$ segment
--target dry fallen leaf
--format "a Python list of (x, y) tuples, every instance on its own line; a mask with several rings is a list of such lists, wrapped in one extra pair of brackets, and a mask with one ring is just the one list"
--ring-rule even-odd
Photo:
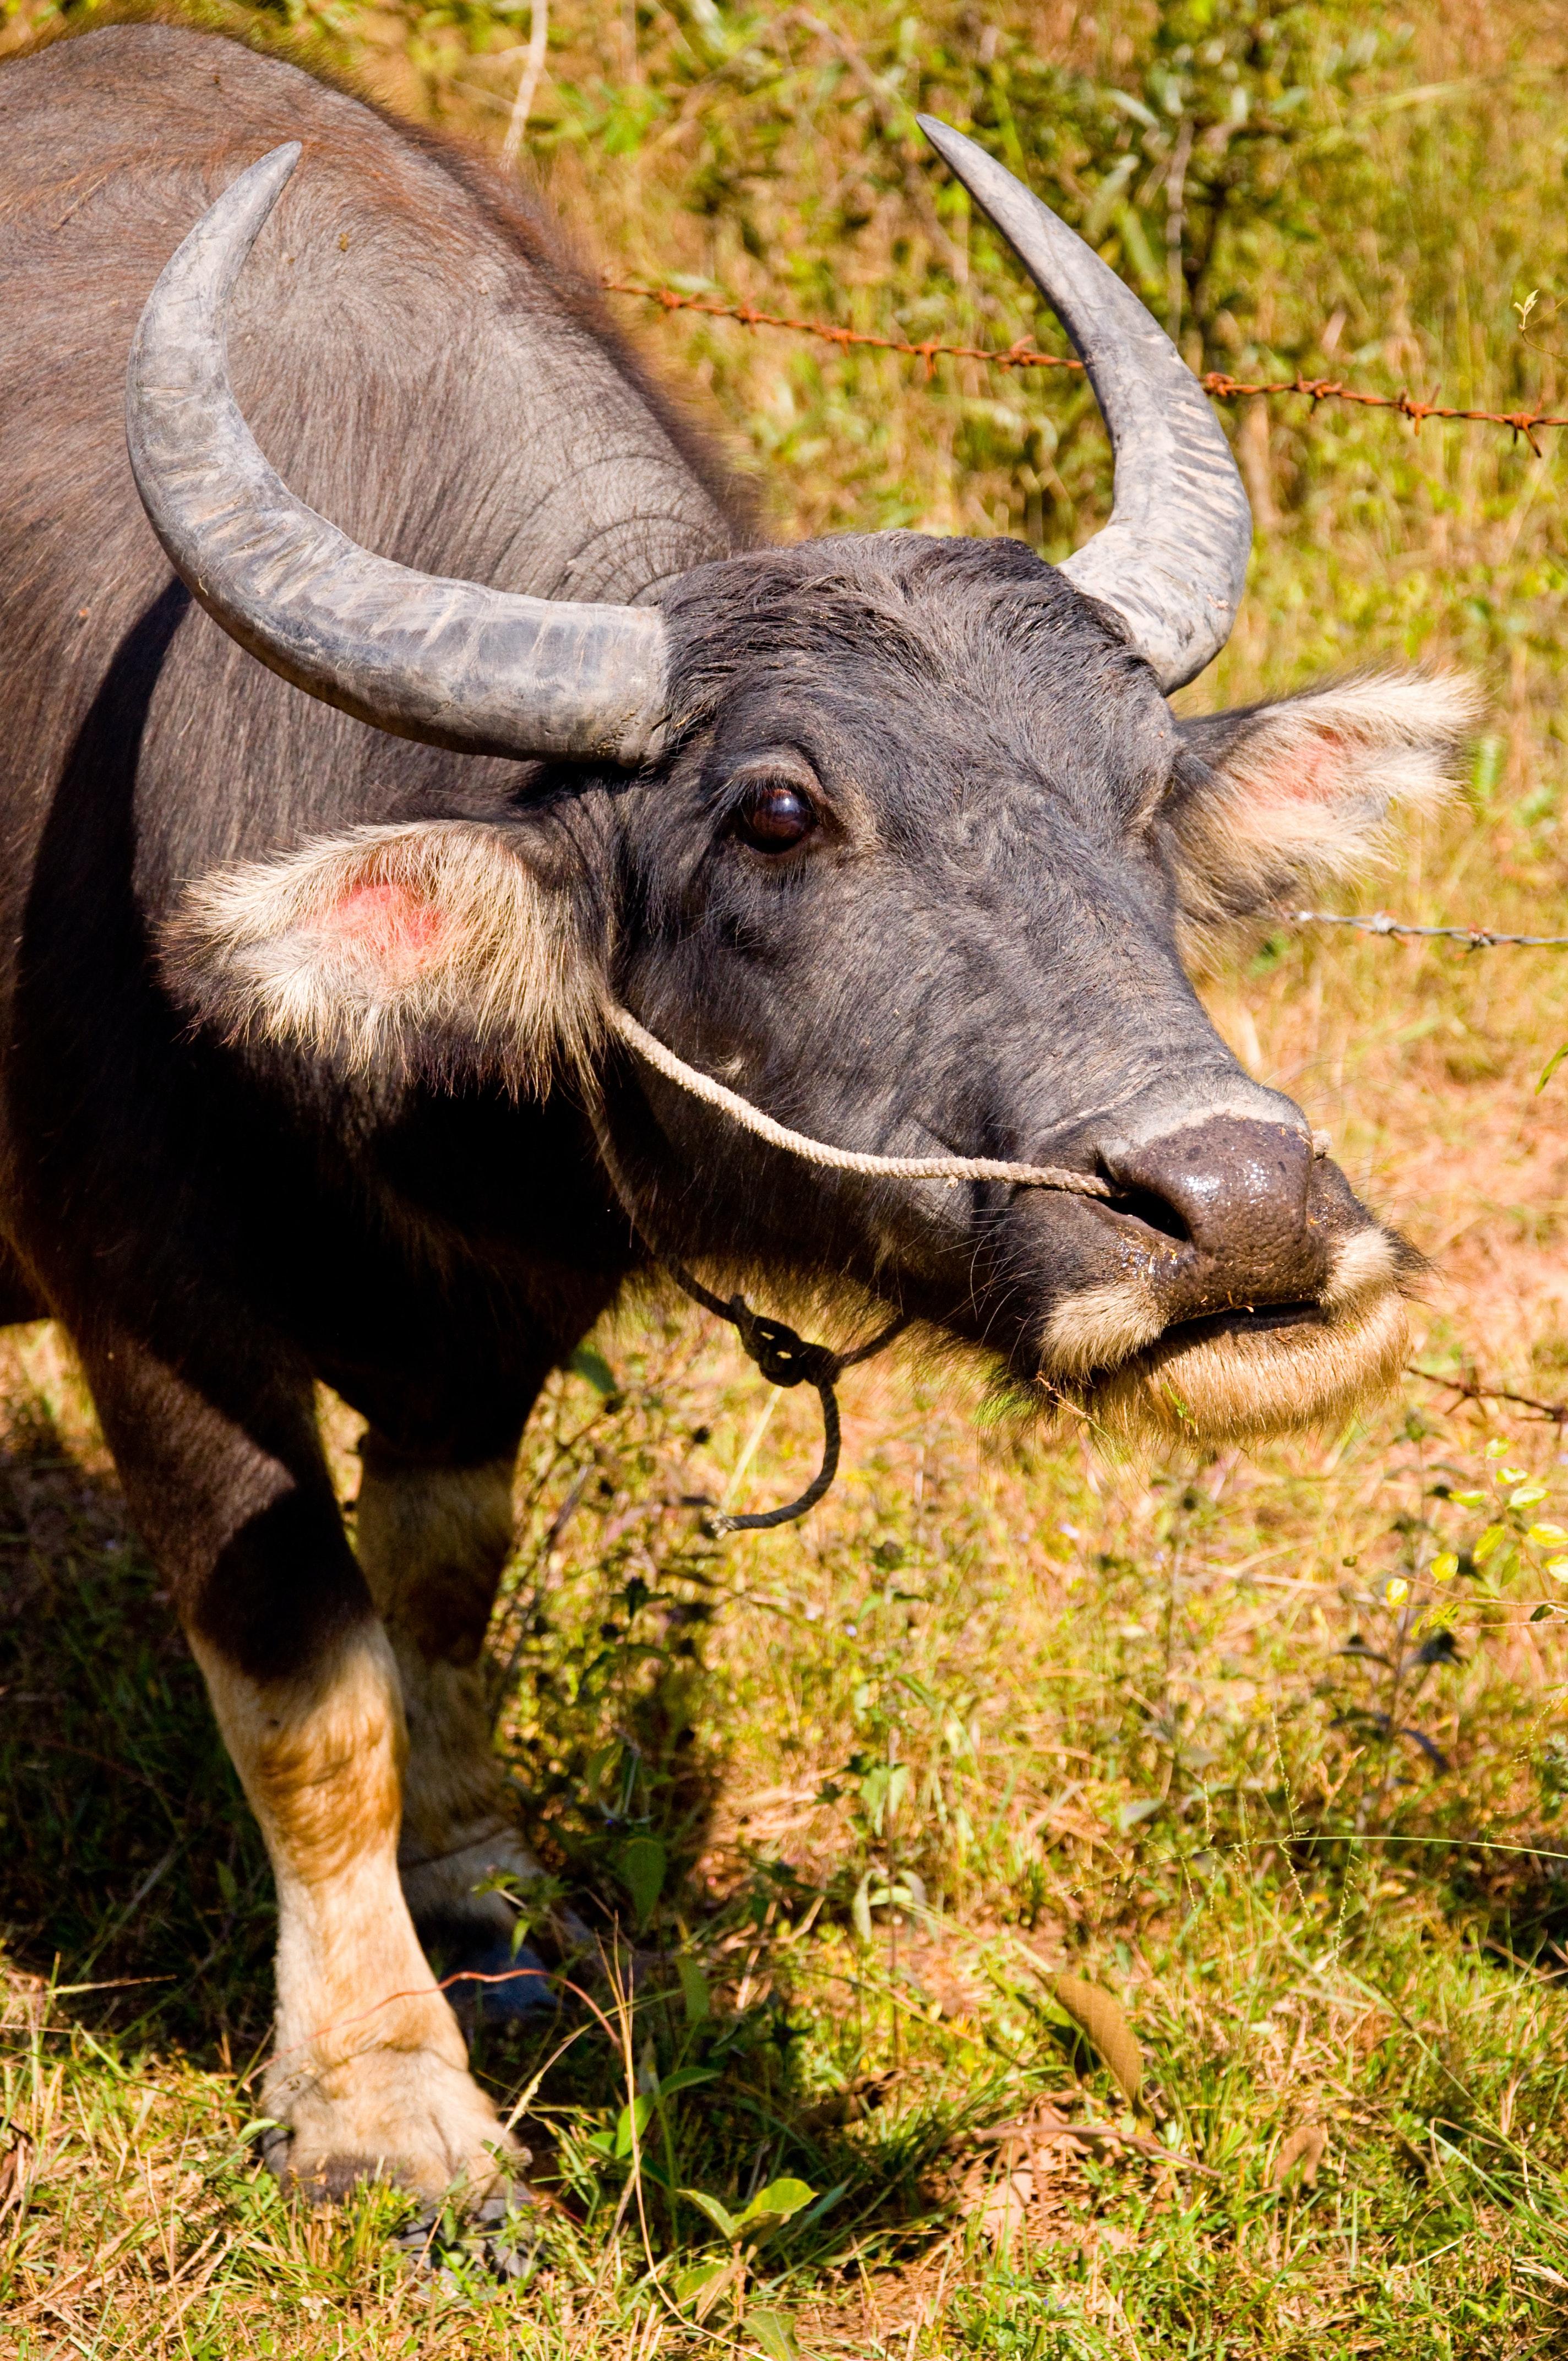
[(1097, 2050), (1130, 2104), (1136, 2107), (1143, 2077), (1143, 2052), (1120, 2004), (1113, 1996), (1080, 1977), (1064, 1972), (1056, 1978), (1053, 1995)]
[(981, 2235), (1005, 2257), (1009, 2257), (1018, 2230), (1023, 2226), (1035, 2192), (1034, 2172), (1026, 2164), (1014, 2167), (994, 2182), (989, 2181), (982, 2169), (973, 2168), (963, 2182), (966, 2211), (977, 2217)]
[(1299, 2126), (1282, 2143), (1268, 2177), (1267, 2187), (1277, 2190), (1282, 2188), (1293, 2173), (1298, 2173), (1300, 2185), (1308, 2189), (1315, 2186), (1319, 2169), (1328, 2145), (1327, 2127), (1313, 2124)]
[(1212, 2169), (1155, 2138), (1120, 2126), (1089, 2122), (1073, 2122), (1060, 2114), (1050, 2099), (1042, 2099), (1025, 2116), (975, 2132), (976, 2140), (995, 2144), (1002, 2160), (1026, 2156), (1038, 2174), (1056, 2153), (1076, 2147), (1135, 2154), (1166, 2166), (1214, 2180), (1221, 2176)]
[(0, 2153), (0, 2220), (14, 2204), (19, 2204), (26, 2194), (30, 2177), (33, 2144), (25, 2134), (18, 2134)]

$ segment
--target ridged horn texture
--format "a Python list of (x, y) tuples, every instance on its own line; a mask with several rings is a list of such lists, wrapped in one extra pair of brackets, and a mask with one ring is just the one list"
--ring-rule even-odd
[(1195, 677), (1222, 648), (1231, 631), (1243, 590), (1252, 533), (1250, 508), (1225, 436), (1202, 390), (1173, 346), (1135, 296), (1099, 257), (1009, 171), (970, 139), (933, 118), (919, 116), (922, 132), (1012, 247), (1058, 317), (1084, 364), (1109, 432), (1115, 467), (1112, 520), (1060, 568), (1078, 588), (1115, 610), (1167, 692)]
[(259, 452), (228, 384), (225, 310), (237, 276), (302, 151), (291, 141), (242, 172), (190, 233), (160, 276), (139, 321), (127, 371), (127, 437), (134, 478), (156, 534), (193, 596), (247, 649), (298, 687), (386, 731), (455, 751), (517, 758), (560, 756), (635, 762), (654, 749), (666, 697), (665, 627), (657, 610), (536, 598), (420, 573), (365, 551), (291, 493)]

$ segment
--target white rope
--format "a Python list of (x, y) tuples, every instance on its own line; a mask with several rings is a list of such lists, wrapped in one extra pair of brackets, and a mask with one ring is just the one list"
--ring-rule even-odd
[(871, 1176), (913, 1180), (991, 1180), (1108, 1199), (1113, 1192), (1109, 1183), (1097, 1176), (1056, 1167), (1044, 1168), (991, 1159), (891, 1157), (833, 1148), (782, 1125), (709, 1076), (685, 1063), (647, 1030), (623, 1006), (612, 1005), (609, 1017), (613, 1029), (641, 1058), (669, 1080), (771, 1144), (821, 1167)]

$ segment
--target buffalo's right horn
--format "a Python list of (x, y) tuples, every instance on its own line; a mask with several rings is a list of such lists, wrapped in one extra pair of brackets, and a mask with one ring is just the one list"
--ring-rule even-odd
[(1114, 610), (1167, 692), (1193, 678), (1223, 647), (1230, 632), (1243, 590), (1251, 541), (1251, 511), (1225, 437), (1203, 392), (1170, 341), (1117, 275), (1019, 181), (974, 142), (931, 117), (919, 116), (919, 126), (959, 181), (1007, 239), (1061, 322), (1085, 366), (1110, 434), (1115, 468), (1112, 520), (1060, 569), (1079, 588)]
[(246, 648), (298, 687), (387, 731), (455, 751), (511, 756), (601, 757), (632, 763), (654, 748), (665, 700), (665, 627), (657, 610), (543, 599), (422, 574), (366, 552), (292, 495), (262, 456), (236, 403), (227, 375), (225, 310), (238, 273), (302, 154), (299, 143), (288, 143), (241, 173), (186, 237), (153, 288), (133, 342), (127, 378), (127, 435), (133, 476), (158, 538), (194, 597)]

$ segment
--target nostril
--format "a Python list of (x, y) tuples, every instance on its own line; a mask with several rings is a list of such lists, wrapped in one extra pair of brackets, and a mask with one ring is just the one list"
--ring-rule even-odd
[(1191, 1244), (1192, 1236), (1190, 1227), (1177, 1206), (1155, 1190), (1124, 1184), (1116, 1184), (1116, 1193), (1108, 1201), (1111, 1210), (1180, 1244)]
[(1312, 1217), (1312, 1148), (1303, 1127), (1216, 1116), (1132, 1143), (1102, 1144), (1098, 1161), (1117, 1193), (1107, 1202), (1107, 1213), (1136, 1220), (1156, 1254), (1154, 1234), (1183, 1249), (1171, 1264), (1168, 1246), (1156, 1256), (1164, 1274), (1160, 1283), (1181, 1293), (1184, 1317), (1235, 1304), (1312, 1301), (1327, 1271), (1322, 1224)]

